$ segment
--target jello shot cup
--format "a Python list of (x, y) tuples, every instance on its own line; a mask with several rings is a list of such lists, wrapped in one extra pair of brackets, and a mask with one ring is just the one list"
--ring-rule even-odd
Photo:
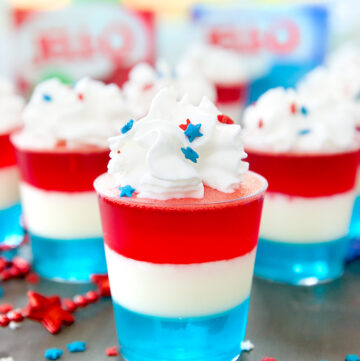
[(341, 104), (330, 105), (326, 108), (313, 108), (303, 105), (304, 98), (294, 91), (279, 88), (268, 91), (255, 104), (250, 106), (245, 114), (245, 149), (248, 155), (250, 169), (263, 175), (270, 183), (264, 202), (264, 209), (260, 231), (258, 253), (255, 266), (255, 275), (269, 280), (298, 285), (312, 285), (338, 278), (342, 275), (349, 242), (349, 228), (352, 210), (355, 198), (355, 186), (358, 158), (358, 148), (356, 141), (354, 124)]
[(21, 131), (13, 135), (11, 139), (13, 143), (20, 172), (20, 189), (25, 221), (30, 238), (33, 256), (33, 268), (40, 276), (53, 280), (75, 282), (89, 282), (91, 274), (106, 273), (106, 265), (100, 218), (96, 193), (93, 188), (94, 179), (106, 170), (109, 159), (109, 152), (107, 144), (107, 138), (120, 132), (124, 114), (121, 107), (120, 91), (115, 85), (108, 85), (89, 79), (82, 79), (71, 88), (54, 79), (50, 79), (37, 86), (23, 114), (25, 126)]
[(15, 252), (11, 249), (15, 249), (23, 241), (23, 229), (21, 225), (21, 211), (18, 178), (18, 173), (13, 146), (10, 141), (11, 134), (22, 126), (21, 115), (24, 105), (24, 101), (20, 96), (16, 94), (15, 88), (11, 82), (0, 77), (0, 176), (0, 251), (6, 251), (5, 255), (11, 257)]
[(163, 89), (153, 99), (149, 114), (137, 122), (125, 133), (110, 140), (111, 151), (108, 172), (95, 180), (95, 188), (98, 194), (110, 284), (118, 336), (123, 357), (128, 360), (233, 360), (240, 355), (245, 332), (263, 199), (267, 184), (264, 178), (248, 170), (240, 134), (240, 126), (233, 124), (230, 118), (225, 116), (205, 97), (199, 106), (194, 106), (187, 100), (177, 101), (176, 96), (170, 89)]
[(152, 200), (120, 197), (120, 192), (110, 174), (101, 175), (94, 184), (98, 193), (103, 228), (107, 263), (119, 342), (123, 356), (126, 360), (233, 360), (241, 354), (240, 346), (245, 334), (261, 212), (266, 183), (265, 179), (250, 171), (245, 177), (241, 190), (231, 194), (226, 194), (210, 189), (205, 189), (205, 196), (202, 200), (185, 199), (156, 202)]

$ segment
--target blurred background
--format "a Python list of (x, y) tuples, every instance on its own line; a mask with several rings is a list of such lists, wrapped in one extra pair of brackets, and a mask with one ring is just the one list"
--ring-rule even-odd
[(125, 0), (121, 1), (109, 0), (0, 0), (0, 73), (14, 80), (22, 93), (28, 94), (36, 83), (44, 79), (55, 76), (70, 83), (84, 76), (90, 76), (108, 82), (123, 83), (134, 64), (143, 61), (153, 63), (161, 57), (174, 67), (193, 43), (203, 43), (221, 46), (238, 52), (243, 59), (242, 65), (249, 84), (248, 102), (255, 101), (266, 89), (276, 86), (293, 86), (305, 73), (325, 61), (329, 54), (344, 44), (353, 43), (360, 39), (360, 23), (357, 17), (360, 12), (360, 0), (324, 0), (320, 1), (270, 0)]

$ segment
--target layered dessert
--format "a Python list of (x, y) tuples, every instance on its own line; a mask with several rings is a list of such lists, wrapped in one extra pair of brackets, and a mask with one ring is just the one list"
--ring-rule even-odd
[(223, 113), (228, 115), (239, 124), (241, 118), (243, 109), (248, 99), (248, 90), (250, 81), (260, 70), (259, 66), (254, 66), (256, 61), (249, 62), (245, 57), (240, 55), (234, 51), (218, 46), (201, 44), (197, 44), (190, 48), (188, 52), (180, 61), (177, 68), (178, 74), (194, 73), (201, 74), (215, 86), (216, 90), (216, 104)]
[(260, 231), (259, 247), (254, 274), (264, 278), (287, 283), (309, 285), (338, 277), (342, 274), (347, 245), (350, 219), (355, 196), (355, 182), (357, 166), (358, 148), (355, 139), (355, 128), (347, 107), (336, 103), (326, 108), (311, 108), (307, 106), (305, 97), (292, 90), (277, 88), (266, 92), (256, 103), (252, 105), (245, 111), (245, 146), (251, 169), (264, 175), (270, 184), (265, 200), (263, 215)]
[(0, 78), (0, 114), (1, 118), (0, 127), (0, 247), (5, 249), (14, 247), (20, 243), (23, 237), (23, 231), (20, 225), (21, 205), (20, 207), (18, 184), (18, 170), (16, 164), (15, 156), (13, 147), (10, 141), (10, 135), (21, 127), (21, 114), (24, 104), (23, 99), (17, 95), (14, 86), (6, 79)]
[(176, 94), (169, 89), (163, 89), (154, 98), (148, 115), (140, 120), (127, 132), (110, 140), (111, 156), (107, 173), (96, 179), (95, 186), (98, 193), (109, 276), (119, 340), (124, 358), (128, 360), (229, 360), (239, 357), (241, 342), (244, 338), (262, 205), (266, 182), (261, 176), (248, 171), (239, 127), (224, 115), (205, 97), (198, 106), (194, 106), (187, 100), (177, 101)]
[(71, 88), (52, 78), (38, 85), (23, 113), (24, 129), (12, 137), (21, 176), (21, 196), (26, 223), (31, 239), (35, 271), (47, 278), (74, 281), (87, 281), (92, 273), (106, 272), (100, 220), (96, 196), (92, 185), (95, 178), (105, 171), (109, 158), (107, 144), (107, 138), (119, 133), (129, 120), (129, 113), (126, 109), (119, 88), (114, 85), (108, 85), (89, 79), (82, 79)]
[(215, 87), (201, 73), (195, 72), (190, 72), (176, 73), (165, 61), (159, 60), (155, 68), (146, 63), (141, 63), (135, 66), (129, 73), (129, 80), (124, 84), (123, 89), (125, 100), (131, 109), (136, 119), (143, 117), (147, 114), (150, 108), (151, 102), (155, 95), (164, 87), (171, 87), (176, 94), (178, 99), (182, 99), (185, 94), (193, 105), (198, 105), (205, 95), (209, 100), (214, 101), (216, 96)]
[[(310, 102), (310, 105), (315, 108), (326, 108), (335, 104), (341, 104), (347, 107), (348, 111), (348, 115), (352, 117), (355, 122), (357, 133), (358, 144), (360, 144), (360, 48), (353, 46), (345, 46), (332, 56), (327, 67), (319, 67), (312, 71), (308, 75), (299, 85), (299, 91), (307, 96)], [(360, 153), (359, 160), (357, 188), (357, 196), (353, 210), (349, 236), (351, 240), (349, 252), (349, 258), (359, 257), (360, 253)]]

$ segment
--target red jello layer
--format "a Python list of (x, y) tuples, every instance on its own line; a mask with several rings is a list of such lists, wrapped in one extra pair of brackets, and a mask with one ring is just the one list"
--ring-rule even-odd
[(229, 85), (221, 84), (215, 84), (217, 96), (217, 102), (220, 103), (229, 103), (234, 102), (245, 103), (247, 99), (248, 93), (248, 87), (246, 83), (242, 83), (244, 84)]
[(15, 165), (16, 163), (15, 155), (13, 146), (11, 142), (10, 141), (10, 133), (2, 133), (4, 134), (0, 134), (0, 168), (11, 166)]
[[(245, 180), (245, 186), (230, 195), (222, 193), (205, 187), (205, 198), (200, 200), (189, 199), (162, 201), (137, 199), (136, 197), (128, 198), (119, 198), (119, 196), (108, 196), (109, 192), (100, 192), (99, 200), (105, 244), (116, 252), (126, 257), (137, 260), (161, 264), (189, 264), (231, 259), (245, 254), (253, 250), (257, 243), (261, 213), (266, 182), (260, 176), (249, 173)], [(97, 190), (101, 189), (99, 183), (109, 175), (102, 175), (95, 183)], [(119, 192), (115, 189), (109, 193), (117, 194)]]
[(268, 191), (304, 197), (319, 197), (332, 195), (349, 191), (354, 188), (356, 177), (358, 158), (359, 154), (357, 150), (340, 153), (326, 154), (270, 153), (246, 148), (248, 156), (247, 160), (250, 165), (250, 169), (262, 175), (267, 179), (269, 184)]
[(92, 191), (95, 178), (106, 171), (109, 160), (109, 150), (92, 147), (86, 147), (74, 150), (70, 150), (61, 148), (52, 150), (37, 150), (20, 148), (15, 146), (15, 152), (17, 161), (20, 171), (21, 179), (32, 186), (46, 190), (73, 192)]

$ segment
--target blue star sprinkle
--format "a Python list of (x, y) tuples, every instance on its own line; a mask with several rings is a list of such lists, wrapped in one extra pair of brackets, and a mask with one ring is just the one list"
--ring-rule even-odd
[(302, 106), (300, 110), (302, 114), (306, 116), (308, 113), (308, 111), (306, 107), (304, 106)]
[(185, 131), (185, 134), (188, 138), (190, 142), (192, 142), (196, 139), (195, 138), (203, 136), (204, 135), (200, 132), (201, 124), (198, 124), (194, 125), (191, 123), (190, 122)]
[(86, 342), (80, 341), (74, 341), (74, 342), (67, 344), (67, 349), (68, 349), (70, 353), (79, 352), (84, 352), (86, 349)]
[(198, 153), (191, 148), (189, 147), (185, 148), (181, 148), (181, 150), (185, 156), (185, 158), (190, 160), (195, 163), (197, 163), (197, 160), (199, 157)]
[(131, 130), (133, 126), (134, 122), (134, 120), (132, 119), (128, 121), (121, 129), (121, 133), (124, 134)]
[(44, 357), (49, 360), (56, 360), (62, 357), (63, 351), (60, 349), (54, 348), (50, 348), (52, 349), (47, 349), (44, 354)]
[(135, 191), (135, 189), (129, 185), (125, 185), (127, 186), (119, 187), (120, 193), (120, 197), (131, 197), (132, 195)]
[(309, 134), (311, 131), (310, 129), (303, 129), (301, 130), (297, 133), (301, 136)]
[(352, 354), (348, 354), (345, 359), (345, 361), (360, 361), (360, 359), (358, 355)]
[(3, 296), (3, 292), (4, 294), (3, 289), (0, 285), (0, 298), (4, 297)]
[(51, 95), (45, 93), (45, 94), (42, 95), (44, 101), (48, 102), (52, 101), (52, 99)]

